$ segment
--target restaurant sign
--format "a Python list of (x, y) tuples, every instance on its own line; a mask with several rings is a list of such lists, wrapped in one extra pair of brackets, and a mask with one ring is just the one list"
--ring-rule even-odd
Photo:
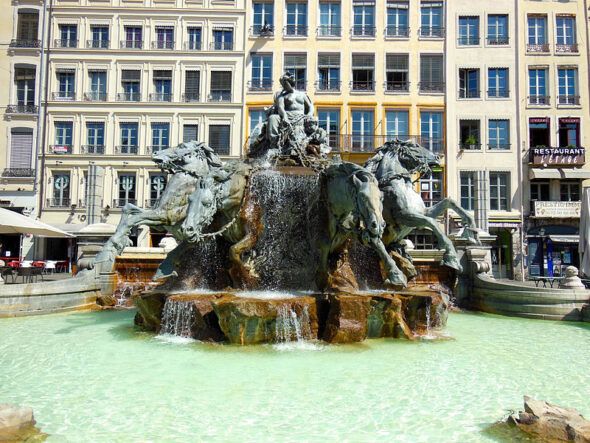
[(534, 201), (534, 214), (536, 217), (549, 218), (579, 218), (581, 211), (581, 202), (557, 201)]
[(574, 166), (581, 166), (585, 164), (585, 148), (579, 147), (547, 148), (548, 147), (536, 147), (530, 149), (530, 161), (533, 165), (540, 166), (550, 166), (554, 165), (559, 166), (565, 166), (569, 165)]

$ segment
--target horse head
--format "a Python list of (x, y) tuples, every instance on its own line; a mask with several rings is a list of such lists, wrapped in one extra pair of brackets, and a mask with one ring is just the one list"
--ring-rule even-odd
[(430, 175), (433, 167), (440, 166), (441, 160), (439, 156), (418, 144), (408, 141), (397, 140), (388, 141), (381, 147), (377, 151), (375, 156), (369, 160), (365, 166), (368, 170), (374, 173), (380, 179), (392, 174), (401, 174), (405, 173), (410, 174), (417, 172), (422, 175)]
[(222, 163), (219, 157), (214, 153), (213, 149), (203, 143), (195, 141), (190, 141), (174, 147), (158, 151), (152, 155), (152, 160), (164, 171), (173, 173), (178, 172), (182, 172), (201, 177), (207, 175), (211, 167), (221, 167)]
[(191, 242), (195, 242), (201, 238), (203, 229), (210, 225), (217, 211), (216, 196), (214, 181), (212, 178), (208, 177), (200, 180), (196, 189), (189, 198), (189, 204), (186, 217), (182, 225), (182, 231), (186, 239)]
[(361, 241), (366, 244), (382, 237), (385, 226), (385, 222), (382, 213), (383, 209), (382, 202), (382, 195), (379, 189), (378, 182), (370, 173), (364, 171), (360, 171), (352, 175), (353, 184), (356, 191), (356, 203), (359, 219), (359, 226), (361, 233)]

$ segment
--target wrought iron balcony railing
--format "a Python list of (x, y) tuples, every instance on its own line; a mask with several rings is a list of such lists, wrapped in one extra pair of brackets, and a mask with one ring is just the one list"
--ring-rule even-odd
[(480, 38), (476, 36), (460, 36), (457, 41), (459, 46), (476, 46), (480, 44)]
[(445, 29), (444, 27), (436, 26), (424, 26), (420, 28), (419, 29), (419, 36), (423, 38), (444, 38), (445, 36)]
[(121, 145), (115, 147), (115, 154), (122, 155), (137, 155), (139, 150), (137, 145)]
[(217, 41), (215, 42), (211, 42), (210, 45), (210, 50), (213, 51), (233, 51), (234, 47), (234, 42), (232, 41)]
[(143, 47), (143, 41), (141, 40), (122, 40), (120, 43), (120, 48), (123, 49), (142, 49)]
[(350, 87), (351, 91), (358, 92), (370, 92), (375, 91), (375, 81), (354, 81), (354, 80), (350, 82)]
[(342, 33), (342, 27), (340, 26), (326, 25), (321, 25), (317, 27), (316, 33), (318, 37), (341, 37)]
[(141, 100), (141, 95), (140, 93), (130, 92), (125, 92), (123, 93), (117, 93), (117, 101), (126, 102), (140, 102)]
[(386, 92), (395, 93), (405, 93), (409, 92), (409, 90), (410, 82), (406, 81), (386, 81), (384, 84), (384, 88)]
[(137, 200), (133, 198), (129, 198), (127, 199), (114, 199), (113, 202), (113, 207), (118, 208), (122, 208), (127, 204), (135, 205), (137, 204)]
[(530, 96), (529, 97), (529, 103), (530, 105), (549, 106), (550, 104), (550, 98), (549, 96), (541, 95), (532, 95)]
[(507, 36), (488, 36), (487, 39), (487, 44), (491, 46), (497, 46), (508, 45), (509, 43), (509, 37)]
[(339, 80), (331, 80), (327, 79), (329, 80), (320, 80), (316, 82), (315, 81), (315, 85), (316, 91), (321, 92), (340, 92), (341, 90), (341, 83), (343, 83)]
[(391, 38), (409, 38), (410, 34), (410, 28), (407, 26), (387, 26), (385, 29), (384, 33), (386, 37)]
[(183, 93), (182, 96), (182, 101), (185, 102), (199, 102), (200, 100), (200, 94), (197, 92), (190, 92), (188, 93)]
[(47, 205), (48, 207), (57, 208), (70, 208), (71, 206), (71, 200), (68, 196), (68, 198), (51, 198), (47, 199)]
[(496, 143), (491, 143), (486, 147), (490, 150), (510, 150), (511, 145), (510, 144)]
[(368, 37), (372, 38), (375, 37), (376, 33), (376, 27), (372, 26), (356, 25), (351, 27), (351, 36), (356, 37)]
[(56, 92), (52, 93), (53, 100), (70, 101), (76, 100), (75, 99), (75, 91), (60, 91)]
[(580, 104), (580, 96), (576, 95), (558, 95), (558, 105), (570, 105), (579, 106)]
[(249, 90), (249, 91), (256, 92), (267, 92), (272, 91), (273, 81), (272, 79), (257, 79), (253, 80), (250, 80), (247, 85)]
[(35, 177), (35, 169), (29, 168), (7, 168), (3, 170), (3, 171), (1, 176), (7, 178), (30, 178)]
[(508, 98), (510, 94), (509, 89), (503, 88), (499, 88), (501, 89), (491, 89), (487, 91), (488, 97), (491, 98)]
[(232, 97), (231, 91), (211, 91), (211, 92), (208, 97), (208, 101), (211, 102), (231, 102), (231, 95)]
[(480, 142), (478, 141), (474, 143), (464, 141), (459, 144), (459, 149), (462, 150), (481, 150), (482, 146)]
[(58, 48), (77, 48), (78, 46), (78, 40), (76, 39), (55, 39), (54, 42), (54, 46)]
[(86, 48), (91, 49), (107, 49), (109, 48), (110, 40), (102, 39), (97, 39), (95, 40), (87, 40), (86, 44)]
[(157, 41), (153, 41), (151, 46), (153, 50), (154, 49), (170, 50), (174, 49), (174, 43), (176, 43), (172, 40), (155, 40)]
[(470, 90), (460, 89), (459, 92), (459, 98), (465, 99), (480, 98), (480, 93), (479, 89), (477, 90)]
[(403, 135), (405, 134), (391, 135), (351, 134), (329, 134), (330, 147), (340, 152), (370, 152), (390, 141), (397, 139), (404, 141), (408, 140), (419, 144), (425, 148), (436, 154), (440, 154), (444, 153), (444, 140), (440, 138), (432, 138), (413, 135)]
[(170, 93), (150, 93), (149, 96), (149, 101), (152, 102), (171, 102), (172, 100), (172, 94)]
[(427, 81), (425, 82), (423, 81), (419, 83), (419, 91), (422, 93), (444, 93), (445, 91), (445, 83), (443, 82), (433, 82)]
[(549, 44), (544, 43), (542, 44), (527, 44), (526, 51), (527, 49), (527, 53), (548, 53), (550, 50)]
[(107, 92), (92, 91), (84, 94), (84, 100), (87, 101), (100, 101), (102, 102), (107, 101)]
[(146, 155), (151, 155), (167, 149), (169, 148), (169, 146), (159, 145), (155, 145), (153, 146), (148, 146), (146, 149)]
[(39, 109), (39, 107), (35, 105), (15, 104), (17, 105), (8, 105), (6, 109), (6, 113), (9, 114), (37, 114)]
[(249, 30), (249, 35), (253, 37), (270, 38), (274, 37), (274, 27), (275, 26), (266, 24), (267, 25), (255, 25), (250, 27)]
[(184, 43), (184, 49), (188, 51), (193, 51), (197, 50), (198, 51), (202, 49), (202, 42), (200, 41), (190, 40)]
[(555, 52), (558, 53), (563, 54), (574, 53), (574, 54), (579, 52), (579, 49), (578, 44), (556, 44), (555, 47)]
[(103, 155), (105, 152), (105, 146), (103, 145), (82, 145), (81, 148), (81, 153), (84, 154), (96, 154)]
[(303, 37), (307, 36), (308, 32), (308, 27), (304, 25), (286, 25), (283, 29), (283, 35), (287, 37)]
[(10, 48), (40, 48), (41, 46), (41, 40), (33, 39), (12, 39), (9, 45)]

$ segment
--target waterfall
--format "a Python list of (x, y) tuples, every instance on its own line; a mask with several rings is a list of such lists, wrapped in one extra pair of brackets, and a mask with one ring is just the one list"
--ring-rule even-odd
[(275, 329), (275, 333), (276, 341), (281, 342), (288, 342), (293, 341), (302, 342), (311, 337), (311, 325), (307, 306), (304, 306), (300, 316), (298, 316), (295, 310), (289, 304), (282, 304), (277, 309), (277, 315)]
[(160, 334), (168, 334), (186, 338), (190, 338), (192, 334), (192, 326), (194, 322), (196, 314), (194, 304), (190, 301), (175, 300), (169, 297), (165, 303), (163, 311)]

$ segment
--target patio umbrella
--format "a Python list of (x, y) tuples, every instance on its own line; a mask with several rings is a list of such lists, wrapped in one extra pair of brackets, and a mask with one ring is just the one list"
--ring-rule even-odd
[(74, 236), (52, 226), (12, 211), (0, 208), (0, 234), (29, 234), (42, 237), (74, 237)]
[(579, 234), (580, 274), (587, 277), (590, 277), (590, 188), (587, 187), (583, 189)]

